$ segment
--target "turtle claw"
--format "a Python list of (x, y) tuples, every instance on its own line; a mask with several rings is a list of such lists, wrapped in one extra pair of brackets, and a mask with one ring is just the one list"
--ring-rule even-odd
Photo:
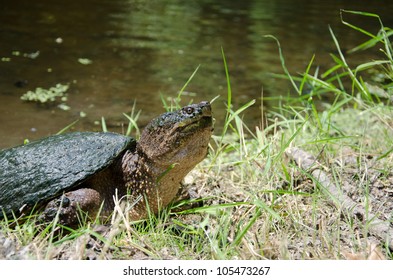
[(49, 201), (44, 210), (40, 216), (40, 220), (45, 222), (49, 222), (53, 220), (58, 216), (58, 223), (73, 228), (77, 227), (80, 223), (80, 219), (79, 214), (83, 212), (84, 213), (88, 213), (89, 216), (94, 218), (97, 212), (100, 207), (100, 203), (101, 199), (100, 194), (95, 190), (87, 188), (82, 188), (74, 191), (63, 194), (60, 198)]
[(70, 206), (71, 202), (69, 198), (68, 198), (64, 195), (61, 196), (61, 197), (55, 200), (50, 201), (47, 205), (44, 210), (39, 217), (39, 221), (47, 222), (52, 221), (58, 216), (58, 220), (60, 224), (67, 224), (68, 217), (70, 213)]

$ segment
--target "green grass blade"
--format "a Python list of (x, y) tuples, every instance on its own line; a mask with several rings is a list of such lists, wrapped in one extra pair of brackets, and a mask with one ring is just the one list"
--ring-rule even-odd
[(108, 132), (108, 131), (105, 119), (104, 117), (101, 117), (101, 121), (102, 129), (103, 132)]
[(275, 36), (271, 35), (266, 35), (263, 37), (270, 38), (271, 38), (276, 41), (277, 47), (278, 45), (279, 55), (282, 67), (284, 71), (296, 92), (300, 95), (301, 93), (295, 82), (289, 72), (285, 64), (285, 59), (283, 54), (282, 51), (281, 45), (279, 41)]
[(201, 65), (198, 65), (194, 71), (183, 86), (180, 90), (176, 98), (176, 106), (179, 107), (179, 104), (181, 100), (181, 96), (186, 88), (198, 71)]
[(224, 68), (226, 77), (227, 85), (227, 118), (229, 115), (229, 111), (232, 105), (232, 93), (230, 79), (228, 67), (225, 55), (224, 50), (225, 49), (221, 48), (223, 62), (224, 64)]
[(62, 134), (68, 130), (76, 124), (79, 120), (77, 120), (73, 122), (62, 129), (55, 134), (57, 135)]

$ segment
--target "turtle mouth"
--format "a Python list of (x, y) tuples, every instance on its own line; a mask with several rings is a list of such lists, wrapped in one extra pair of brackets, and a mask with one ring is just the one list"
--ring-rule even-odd
[(193, 133), (197, 131), (208, 129), (208, 130), (213, 131), (213, 120), (212, 116), (202, 116), (189, 122), (180, 127), (181, 133), (185, 134), (189, 134)]

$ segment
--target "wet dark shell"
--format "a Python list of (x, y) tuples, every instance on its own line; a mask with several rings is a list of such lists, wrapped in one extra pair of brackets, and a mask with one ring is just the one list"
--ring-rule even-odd
[(123, 154), (126, 149), (135, 150), (136, 140), (119, 134), (109, 133), (76, 132), (53, 136), (24, 145), (0, 151), (0, 217), (3, 216), (3, 210), (8, 217), (12, 211), (17, 212), (21, 206), (26, 205), (29, 209), (74, 188), (97, 172), (107, 167)]

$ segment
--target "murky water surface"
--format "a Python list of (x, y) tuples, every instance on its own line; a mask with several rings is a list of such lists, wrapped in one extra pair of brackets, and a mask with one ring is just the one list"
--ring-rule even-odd
[[(122, 114), (130, 112), (135, 102), (137, 110), (143, 110), (139, 122), (142, 126), (153, 117), (164, 111), (160, 95), (173, 98), (200, 64), (199, 70), (187, 88), (182, 102), (210, 100), (219, 95), (213, 106), (219, 126), (222, 119), (226, 92), (226, 83), (220, 48), (224, 48), (230, 71), (234, 105), (239, 106), (252, 99), (258, 99), (258, 104), (245, 116), (249, 123), (257, 123), (262, 87), (265, 96), (285, 95), (289, 88), (288, 82), (270, 77), (269, 73), (282, 73), (276, 42), (263, 36), (271, 33), (280, 40), (288, 67), (292, 73), (303, 72), (312, 55), (316, 55), (315, 64), (326, 70), (332, 63), (328, 53), (336, 50), (328, 30), (329, 24), (338, 38), (343, 49), (348, 49), (364, 41), (365, 37), (343, 25), (340, 21), (339, 8), (379, 13), (386, 26), (393, 27), (393, 1), (366, 1), (267, 0), (217, 1), (209, 0), (191, 1), (169, 0), (152, 1), (132, 0), (37, 1), (25, 0), (7, 1), (1, 0), (0, 12), (0, 149), (22, 143), (24, 139), (35, 139), (55, 133), (78, 119), (72, 130), (100, 130), (101, 117), (105, 118), (109, 130), (121, 132), (128, 120)], [(49, 88), (59, 83), (70, 85), (66, 100), (59, 100), (53, 104), (39, 104), (21, 101), (20, 97), (25, 93), (38, 87)], [(375, 20), (347, 15), (346, 19), (371, 31), (376, 31), (378, 26)], [(369, 59), (365, 54), (348, 56), (352, 64)], [(58, 104), (64, 104), (68, 110), (59, 109)]]

